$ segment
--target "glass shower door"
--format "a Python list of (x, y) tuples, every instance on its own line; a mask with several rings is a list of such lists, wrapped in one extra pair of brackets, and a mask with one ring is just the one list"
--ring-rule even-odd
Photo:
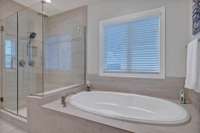
[(43, 16), (32, 10), (24, 10), (19, 12), (14, 15), (9, 17), (4, 20), (3, 43), (3, 65), (2, 69), (3, 75), (3, 97), (4, 99), (3, 104), (3, 108), (8, 111), (15, 114), (25, 117), (27, 116), (27, 112), (26, 97), (30, 95), (34, 95), (38, 93), (43, 93), (43, 83), (42, 74), (43, 66), (42, 59), (43, 53), (42, 55), (43, 49), (42, 51), (43, 46), (42, 39), (43, 35), (42, 31), (43, 27)]
[(39, 14), (31, 10), (25, 10), (18, 13), (18, 65), (18, 114), (25, 117), (27, 116), (27, 109), (26, 100), (27, 96), (32, 95), (43, 92), (42, 85), (42, 16)]
[(27, 74), (27, 66), (28, 68), (27, 60), (26, 49), (27, 41), (26, 37), (21, 36), (19, 37), (18, 50), (18, 114), (24, 116), (24, 117), (27, 116), (26, 113), (27, 112), (26, 107), (26, 98), (29, 94), (30, 93), (29, 86), (29, 80), (30, 80)]
[[(79, 15), (72, 15), (67, 13), (63, 13), (51, 16), (41, 15), (48, 5), (43, 5), (40, 14), (29, 8), (19, 12), (14, 15), (9, 17), (4, 20), (4, 24), (3, 51), (4, 62), (3, 67), (3, 98), (4, 96), (3, 108), (18, 115), (26, 117), (27, 113), (26, 97), (30, 95), (37, 95), (42, 96), (46, 92), (72, 85), (79, 85), (85, 83), (86, 68), (85, 63), (85, 40), (86, 12), (86, 8), (79, 9)], [(76, 10), (73, 14), (78, 12)]]
[(2, 69), (3, 87), (3, 96), (4, 100), (3, 104), (3, 108), (8, 111), (13, 113), (17, 113), (18, 107), (18, 100), (17, 96), (18, 92), (17, 87), (17, 47), (17, 14), (16, 14), (7, 18), (3, 21), (4, 25), (3, 38), (3, 43), (2, 48), (4, 52), (2, 53), (3, 61)]

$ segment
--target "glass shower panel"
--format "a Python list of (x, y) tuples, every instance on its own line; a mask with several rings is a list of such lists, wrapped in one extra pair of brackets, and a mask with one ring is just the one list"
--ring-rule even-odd
[(85, 24), (86, 24), (84, 20), (86, 16), (85, 9), (81, 8), (73, 12), (66, 12), (52, 16), (49, 16), (47, 19), (45, 34), (44, 53), (45, 58), (44, 59), (45, 62), (44, 83), (45, 92), (75, 84), (83, 84), (85, 76), (84, 77), (85, 71), (85, 56), (84, 58), (85, 50)]
[(75, 11), (66, 12), (54, 15), (41, 15), (41, 12), (46, 14), (47, 4), (41, 5), (41, 2), (38, 6), (43, 8), (39, 13), (29, 8), (9, 17), (4, 20), (3, 43), (3, 51), (2, 55), (3, 59), (3, 98), (4, 96), (3, 108), (18, 115), (26, 117), (27, 113), (26, 97), (30, 95), (38, 95), (42, 96), (45, 92), (76, 84), (80, 85), (85, 83), (85, 46), (85, 39), (86, 13), (87, 9), (85, 7), (74, 10)]
[(42, 25), (42, 15), (41, 15), (36, 12), (32, 10), (25, 10), (18, 13), (18, 54), (19, 65), (18, 74), (18, 92), (19, 96), (18, 97), (18, 101), (19, 115), (26, 116), (27, 108), (26, 101), (26, 97), (30, 95), (34, 95), (43, 92), (42, 79)]
[(3, 21), (4, 25), (3, 40), (3, 47), (2, 47), (4, 52), (1, 54), (3, 58), (3, 62), (2, 66), (3, 72), (3, 98), (4, 96), (3, 108), (10, 112), (17, 113), (18, 106), (17, 105), (18, 101), (17, 94), (18, 94), (17, 87), (17, 14), (16, 14), (7, 18)]

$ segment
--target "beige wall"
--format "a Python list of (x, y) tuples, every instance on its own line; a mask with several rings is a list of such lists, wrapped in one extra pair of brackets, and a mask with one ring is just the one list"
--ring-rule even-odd
[(89, 74), (98, 74), (99, 66), (99, 22), (102, 20), (114, 17), (141, 11), (148, 10), (156, 8), (163, 6), (166, 8), (166, 75), (169, 77), (185, 77), (186, 53), (185, 45), (187, 45), (191, 38), (191, 34), (190, 19), (190, 0), (101, 0), (98, 2), (91, 2), (88, 7), (88, 56), (87, 54), (88, 60), (88, 64), (87, 62), (88, 70), (87, 68)]
[(16, 3), (11, 0), (0, 0), (0, 19), (4, 19), (9, 16), (20, 10), (22, 10), (24, 7)]

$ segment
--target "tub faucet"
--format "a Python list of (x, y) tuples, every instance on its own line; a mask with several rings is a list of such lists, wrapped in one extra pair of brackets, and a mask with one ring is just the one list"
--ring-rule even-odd
[(62, 96), (61, 99), (61, 103), (63, 107), (66, 107), (66, 97), (68, 96), (64, 95), (66, 96)]
[(67, 103), (66, 102), (66, 98), (74, 94), (77, 94), (75, 93), (69, 93), (71, 94), (67, 94), (61, 97), (61, 103), (63, 107), (66, 107)]
[(92, 85), (90, 81), (87, 81), (86, 86), (86, 91), (92, 91)]
[(181, 89), (179, 92), (179, 100), (180, 104), (186, 104), (186, 98), (185, 89)]

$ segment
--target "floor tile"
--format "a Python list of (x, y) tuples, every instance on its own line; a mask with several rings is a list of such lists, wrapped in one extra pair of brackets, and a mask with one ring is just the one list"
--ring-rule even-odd
[(0, 120), (0, 133), (28, 133), (26, 132), (22, 130), (21, 130), (13, 125), (9, 123), (8, 122), (1, 119)]

